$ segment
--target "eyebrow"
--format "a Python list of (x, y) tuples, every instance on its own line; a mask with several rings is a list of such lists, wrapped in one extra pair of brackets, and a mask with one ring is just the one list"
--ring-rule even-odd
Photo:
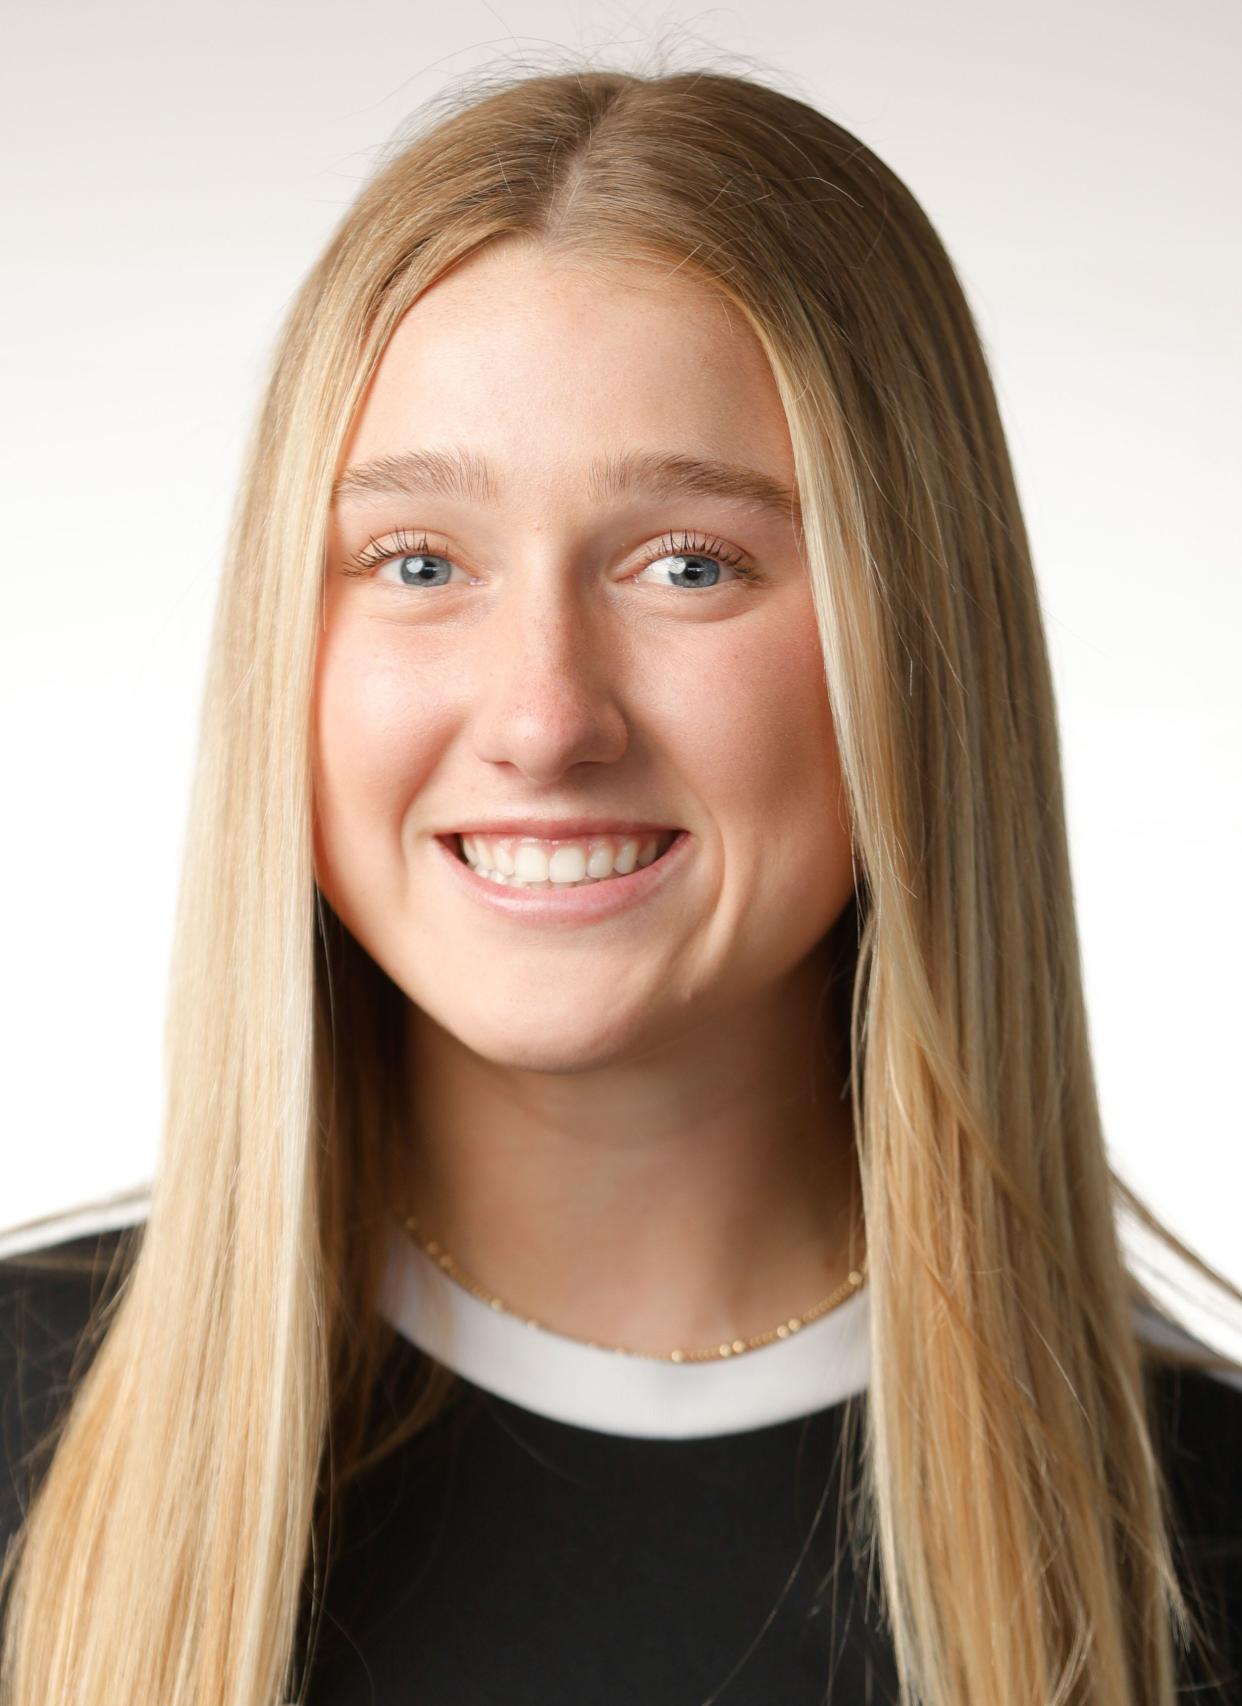
[[(587, 495), (593, 501), (605, 501), (639, 488), (661, 498), (704, 496), (722, 497), (788, 522), (799, 517), (797, 495), (775, 477), (751, 467), (672, 452), (634, 450), (595, 459), (587, 471)], [(464, 448), (418, 450), (385, 455), (349, 468), (336, 479), (332, 491), (333, 506), (367, 496), (442, 496), (484, 504), (496, 501), (499, 491), (494, 471), (484, 458)]]

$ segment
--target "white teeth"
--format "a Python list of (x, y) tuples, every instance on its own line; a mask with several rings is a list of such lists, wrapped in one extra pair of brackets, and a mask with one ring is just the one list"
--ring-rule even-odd
[(519, 845), (516, 851), (515, 875), (522, 882), (537, 882), (549, 880), (549, 857), (540, 847), (525, 843)]
[(461, 835), (459, 840), (465, 860), (480, 875), (501, 885), (530, 887), (573, 886), (610, 879), (613, 875), (626, 875), (655, 861), (675, 839), (676, 830), (637, 836), (595, 836), (555, 843), (540, 843), (517, 836)]
[(546, 862), (548, 880), (554, 883), (574, 884), (581, 881), (587, 876), (587, 852), (579, 845), (559, 846)]

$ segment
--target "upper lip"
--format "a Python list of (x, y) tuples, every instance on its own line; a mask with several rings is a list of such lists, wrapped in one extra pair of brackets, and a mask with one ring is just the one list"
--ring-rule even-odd
[(532, 818), (490, 819), (455, 825), (437, 832), (441, 835), (464, 834), (523, 835), (544, 839), (570, 838), (595, 834), (646, 834), (666, 832), (677, 827), (661, 821), (584, 816), (573, 818), (544, 819)]

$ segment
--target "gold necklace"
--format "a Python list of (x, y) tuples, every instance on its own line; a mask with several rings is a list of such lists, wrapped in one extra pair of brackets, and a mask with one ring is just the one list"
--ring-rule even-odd
[(866, 1275), (866, 1258), (850, 1272), (845, 1282), (807, 1311), (788, 1318), (766, 1333), (735, 1339), (701, 1351), (678, 1349), (665, 1353), (639, 1351), (621, 1346), (606, 1345), (561, 1333), (534, 1318), (516, 1311), (465, 1275), (441, 1243), (424, 1235), (415, 1216), (405, 1215), (402, 1223), (427, 1255), (456, 1283), (495, 1311), (509, 1315), (531, 1327), (620, 1355), (681, 1363), (701, 1362), (733, 1357), (776, 1341), (789, 1338), (804, 1326), (820, 1317), (861, 1287)]

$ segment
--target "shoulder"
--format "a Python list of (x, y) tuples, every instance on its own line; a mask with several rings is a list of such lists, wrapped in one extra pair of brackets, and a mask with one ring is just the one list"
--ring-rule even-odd
[(1242, 1453), (1237, 1449), (1242, 1438), (1242, 1373), (1235, 1369), (1195, 1368), (1179, 1360), (1182, 1355), (1209, 1355), (1210, 1347), (1171, 1319), (1145, 1311), (1139, 1323), (1144, 1346), (1144, 1368), (1154, 1435), (1171, 1478), (1191, 1503), (1204, 1505), (1207, 1492), (1217, 1517), (1242, 1531)]
[(67, 1219), (43, 1224), (32, 1237), (0, 1236), (0, 1560), (21, 1522), (51, 1454), (52, 1439), (95, 1353), (106, 1322), (108, 1305), (116, 1295), (141, 1238), (142, 1220), (84, 1230)]
[[(1233, 1692), (1242, 1677), (1242, 1375), (1180, 1366), (1151, 1354), (1145, 1363), (1154, 1448), (1164, 1473), (1169, 1495), (1174, 1563), (1193, 1616), (1201, 1623), (1216, 1652), (1215, 1665), (1205, 1672), (1200, 1657), (1185, 1659), (1181, 1680), (1187, 1694), (1208, 1703), (1241, 1697)], [(1217, 1694), (1207, 1685), (1212, 1669), (1224, 1675), (1227, 1693)]]
[(1149, 1362), (1147, 1374), (1153, 1427), (1153, 1443), (1164, 1467), (1181, 1525), (1194, 1535), (1219, 1535), (1238, 1562), (1242, 1562), (1242, 1381), (1227, 1374)]

